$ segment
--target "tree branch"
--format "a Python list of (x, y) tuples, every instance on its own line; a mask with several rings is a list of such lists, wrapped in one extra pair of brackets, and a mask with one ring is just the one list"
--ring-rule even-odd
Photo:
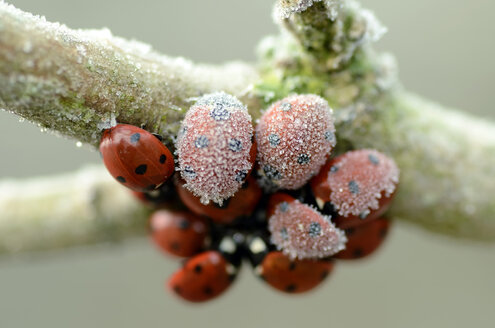
[[(391, 56), (376, 54), (368, 47), (384, 31), (374, 16), (350, 0), (345, 7), (338, 1), (306, 1), (308, 7), (280, 16), (280, 23), (286, 32), (265, 40), (260, 48), (260, 62), (257, 68), (241, 63), (219, 66), (196, 65), (184, 59), (173, 59), (155, 53), (148, 46), (114, 37), (107, 31), (74, 31), (23, 12), (0, 2), (0, 105), (10, 111), (66, 136), (97, 146), (102, 129), (118, 122), (143, 125), (151, 131), (163, 134), (171, 141), (192, 98), (207, 92), (223, 90), (241, 97), (248, 105), (254, 118), (271, 102), (292, 93), (310, 92), (324, 96), (335, 110), (340, 152), (349, 148), (374, 147), (393, 156), (401, 169), (401, 186), (391, 212), (392, 217), (408, 220), (431, 230), (455, 236), (480, 240), (495, 240), (495, 210), (493, 178), (495, 174), (495, 125), (420, 99), (403, 91), (396, 79), (394, 62)], [(100, 168), (92, 168), (59, 177), (0, 183), (0, 252), (6, 253), (64, 247), (72, 245), (117, 240), (144, 232), (148, 210), (138, 203)]]

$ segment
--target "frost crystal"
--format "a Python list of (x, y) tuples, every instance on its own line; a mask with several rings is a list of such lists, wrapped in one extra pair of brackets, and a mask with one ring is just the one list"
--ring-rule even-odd
[(308, 181), (313, 175), (317, 173), (328, 157), (335, 143), (332, 111), (325, 100), (315, 95), (295, 95), (286, 98), (272, 105), (264, 114), (256, 128), (256, 138), (258, 150), (258, 161), (260, 165), (260, 183), (268, 189), (284, 188), (289, 189), (298, 189)]
[(292, 259), (323, 258), (330, 256), (344, 249), (347, 239), (344, 232), (334, 226), (329, 217), (325, 217), (313, 208), (295, 200), (289, 203), (283, 201), (277, 206), (274, 213), (269, 219), (269, 230), (271, 233), (271, 239), (274, 244), (288, 256)]
[(245, 106), (236, 98), (225, 93), (215, 93), (203, 96), (188, 111), (182, 123), (181, 132), (178, 137), (176, 145), (179, 162), (179, 168), (182, 177), (186, 182), (185, 187), (191, 191), (194, 195), (200, 197), (202, 203), (207, 204), (211, 201), (222, 205), (224, 200), (232, 196), (240, 187), (247, 174), (252, 168), (252, 164), (249, 160), (252, 141), (253, 130), (250, 116)]
[(290, 17), (294, 13), (298, 13), (303, 12), (318, 2), (324, 2), (328, 10), (329, 19), (333, 20), (337, 17), (340, 7), (342, 7), (342, 0), (279, 0), (276, 4), (274, 8), (273, 16), (275, 20), (285, 19)]
[(338, 211), (339, 215), (346, 217), (350, 215), (357, 216), (379, 208), (379, 202), (382, 197), (389, 197), (395, 192), (399, 179), (399, 170), (394, 161), (383, 154), (375, 150), (362, 150), (352, 151), (340, 156), (335, 159), (328, 175), (328, 184), (331, 190), (330, 197), (330, 201)]

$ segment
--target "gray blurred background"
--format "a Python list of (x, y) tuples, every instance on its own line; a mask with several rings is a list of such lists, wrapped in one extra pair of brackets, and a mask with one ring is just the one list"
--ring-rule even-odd
[[(0, 258), (0, 327), (218, 327), (345, 327), (494, 327), (495, 315), (495, 246), (455, 240), (429, 233), (404, 223), (397, 223), (382, 250), (369, 260), (339, 265), (323, 286), (310, 294), (292, 297), (275, 292), (256, 280), (246, 266), (237, 282), (225, 296), (213, 302), (198, 306), (182, 303), (163, 291), (164, 280), (180, 265), (176, 260), (163, 258), (146, 239), (133, 240), (115, 247), (97, 246), (39, 255), (26, 255), (12, 259)], [(438, 102), (494, 119), (493, 100), (493, 85), (495, 49), (493, 24), (495, 3), (487, 0), (459, 1), (437, 0), (369, 0), (365, 2), (389, 28), (389, 32), (377, 47), (394, 53), (398, 58), (402, 83), (409, 89)], [(271, 20), (272, 0), (148, 0), (134, 1), (112, 0), (13, 0), (13, 4), (24, 10), (46, 16), (48, 20), (62, 22), (74, 28), (110, 28), (114, 34), (143, 41), (170, 55), (180, 55), (204, 62), (220, 62), (231, 59), (255, 60), (253, 48), (262, 36), (277, 31)], [(40, 128), (0, 111), (0, 130), (1, 178), (34, 176), (73, 170), (87, 163), (99, 163), (99, 156), (85, 148), (77, 148), (74, 141), (68, 141), (40, 132)]]

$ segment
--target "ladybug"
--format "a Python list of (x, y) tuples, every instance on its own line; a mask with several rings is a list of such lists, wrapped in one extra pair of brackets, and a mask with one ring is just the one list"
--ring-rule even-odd
[(279, 251), (275, 251), (271, 249), (265, 239), (261, 236), (255, 236), (250, 239), (248, 243), (248, 250), (250, 261), (254, 269), (255, 274), (272, 287), (280, 291), (288, 293), (304, 293), (318, 286), (332, 271), (334, 264), (332, 260), (320, 260), (306, 259), (300, 260), (291, 258)]
[(222, 92), (202, 96), (188, 111), (184, 119), (177, 139), (176, 146), (179, 162), (179, 170), (182, 178), (185, 182), (184, 186), (196, 196), (200, 198), (201, 203), (208, 204), (211, 200), (222, 206), (223, 201), (231, 197), (237, 192), (252, 169), (255, 159), (256, 147), (253, 142), (253, 131), (252, 120), (245, 106), (235, 97)]
[(316, 95), (292, 95), (275, 103), (262, 115), (256, 128), (256, 139), (258, 150), (258, 160), (259, 168), (257, 172), (260, 178), (261, 183), (267, 190), (286, 189), (295, 190), (303, 186), (313, 176), (317, 174), (326, 161), (336, 143), (333, 113), (326, 100)]
[(229, 288), (236, 277), (241, 263), (241, 255), (239, 245), (232, 236), (227, 235), (218, 242), (217, 246), (218, 250), (210, 250), (199, 254), (193, 257), (186, 262), (183, 267), (173, 274), (169, 279), (167, 283), (168, 288), (173, 291), (176, 295), (190, 302), (203, 302), (211, 300), (219, 296)]
[(271, 241), (280, 250), (291, 259), (311, 259), (328, 257), (336, 253), (345, 248), (346, 238), (344, 231), (339, 229), (331, 222), (330, 217), (324, 216), (315, 209), (286, 194), (280, 193), (276, 193), (271, 197), (268, 207), (268, 228), (271, 234)]
[(172, 154), (165, 145), (163, 145), (157, 137), (147, 131), (132, 125), (124, 124), (119, 124), (104, 131), (100, 143), (100, 152), (102, 156), (104, 164), (112, 176), (123, 185), (133, 190), (142, 192), (153, 190), (165, 182), (174, 173), (174, 160)]
[(200, 252), (207, 245), (208, 226), (204, 219), (188, 212), (175, 212), (167, 210), (158, 210), (153, 213), (150, 218), (151, 237), (154, 243), (164, 252), (179, 257), (190, 257)]
[(323, 209), (329, 202), (338, 215), (334, 219), (338, 226), (344, 229), (357, 226), (362, 223), (371, 221), (381, 216), (386, 212), (396, 193), (399, 180), (399, 169), (393, 160), (385, 155), (375, 150), (367, 149), (349, 151), (331, 160), (323, 167), (319, 174), (309, 182), (319, 208)]
[(222, 206), (212, 201), (207, 205), (202, 204), (199, 197), (197, 197), (184, 186), (184, 182), (176, 179), (177, 189), (177, 193), (184, 204), (193, 212), (199, 215), (203, 215), (211, 218), (214, 222), (228, 224), (238, 217), (243, 216), (249, 216), (254, 210), (262, 195), (262, 191), (253, 177), (249, 176), (235, 195), (223, 201)]
[(378, 218), (373, 221), (362, 224), (353, 228), (345, 229), (348, 240), (346, 247), (346, 249), (333, 256), (337, 259), (348, 260), (363, 258), (375, 252), (382, 243), (387, 235), (390, 225), (390, 221), (384, 218)]

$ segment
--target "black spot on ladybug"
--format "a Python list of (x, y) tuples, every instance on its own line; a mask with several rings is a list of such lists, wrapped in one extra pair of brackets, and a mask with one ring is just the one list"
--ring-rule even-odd
[(323, 280), (328, 276), (329, 272), (327, 271), (323, 271), (320, 277), (321, 280)]
[(263, 168), (264, 173), (267, 178), (271, 180), (280, 180), (282, 177), (279, 171), (270, 165), (265, 165)]
[(165, 163), (167, 158), (166, 155), (162, 154), (159, 159), (159, 161), (162, 165), (163, 164)]
[(371, 154), (369, 154), (368, 157), (369, 161), (373, 164), (375, 165), (379, 165), (379, 160), (375, 155)]
[(116, 179), (118, 181), (121, 183), (126, 183), (126, 179), (125, 178), (121, 176), (117, 176)]
[(275, 147), (279, 145), (280, 143), (280, 137), (276, 134), (271, 134), (268, 136), (268, 140), (269, 142), (271, 147)]
[(216, 121), (224, 121), (229, 119), (230, 115), (230, 113), (222, 104), (218, 103), (216, 105), (215, 103), (215, 108), (210, 112), (210, 116)]
[(362, 257), (363, 255), (363, 250), (361, 248), (357, 248), (353, 250), (353, 256), (356, 258)]
[(288, 240), (288, 238), (289, 238), (287, 229), (284, 226), (280, 231), (281, 238), (284, 240)]
[(180, 220), (180, 222), (178, 224), (179, 229), (184, 230), (188, 229), (190, 226), (190, 222), (186, 220)]
[(349, 190), (352, 194), (359, 194), (359, 187), (358, 183), (354, 180), (350, 180), (348, 184)]
[(380, 229), (379, 233), (379, 237), (383, 239), (384, 238), (386, 237), (388, 230), (385, 228), (381, 228), (383, 229)]
[(289, 269), (288, 267), (289, 271), (294, 271), (296, 268), (297, 264), (294, 262), (290, 262)]
[(224, 209), (228, 207), (230, 202), (231, 198), (227, 198), (229, 199), (224, 200), (222, 204), (222, 205), (217, 204), (219, 203), (213, 202), (213, 206), (219, 209)]
[(198, 266), (197, 264), (194, 268), (194, 272), (198, 274), (200, 274), (202, 271), (202, 266), (198, 264)]
[(307, 154), (300, 154), (297, 160), (298, 164), (305, 165), (303, 164), (308, 164), (310, 161), (310, 156)]
[(173, 242), (170, 246), (172, 249), (177, 251), (180, 250), (180, 244), (177, 242)]
[(289, 292), (290, 293), (295, 292), (297, 288), (298, 287), (294, 284), (289, 284), (291, 285), (287, 285), (285, 289), (285, 291)]
[(355, 233), (355, 229), (354, 228), (350, 228), (345, 230), (346, 235), (350, 235), (349, 236)]
[(207, 295), (212, 295), (213, 293), (213, 289), (209, 286), (205, 286), (203, 289), (204, 294)]
[(292, 105), (289, 103), (285, 102), (283, 103), (279, 106), (280, 110), (284, 111), (287, 112), (285, 111), (290, 111), (292, 109)]
[(280, 203), (279, 208), (281, 212), (286, 212), (288, 210), (289, 206), (288, 202), (284, 201)]
[(241, 182), (245, 180), (247, 176), (247, 173), (249, 173), (245, 170), (241, 170), (237, 172), (236, 175), (235, 179), (237, 182)]
[(196, 172), (189, 166), (185, 166), (184, 170), (182, 172), (184, 177), (187, 178), (192, 178), (196, 177)]
[(146, 164), (142, 164), (137, 167), (136, 166), (135, 173), (139, 175), (144, 175), (146, 173), (147, 169), (147, 165)]
[(135, 144), (139, 141), (141, 136), (140, 133), (134, 133), (130, 138), (130, 142), (133, 144)]
[(319, 236), (320, 236), (321, 232), (321, 225), (317, 222), (311, 222), (309, 228), (308, 235), (309, 233), (310, 237), (315, 238)]
[(173, 287), (173, 289), (177, 294), (181, 294), (182, 292), (182, 291), (181, 287), (176, 285), (176, 286)]
[(198, 148), (199, 149), (208, 147), (209, 143), (209, 141), (207, 137), (203, 135), (201, 135), (197, 137), (194, 143), (196, 148)]
[(334, 133), (331, 131), (327, 131), (324, 133), (324, 137), (327, 141), (331, 142), (334, 141), (335, 137)]
[(337, 166), (333, 166), (330, 168), (330, 172), (332, 173), (336, 173), (339, 169), (339, 167)]
[(242, 150), (242, 143), (241, 141), (234, 138), (231, 138), (228, 143), (229, 149), (233, 152), (238, 152)]

